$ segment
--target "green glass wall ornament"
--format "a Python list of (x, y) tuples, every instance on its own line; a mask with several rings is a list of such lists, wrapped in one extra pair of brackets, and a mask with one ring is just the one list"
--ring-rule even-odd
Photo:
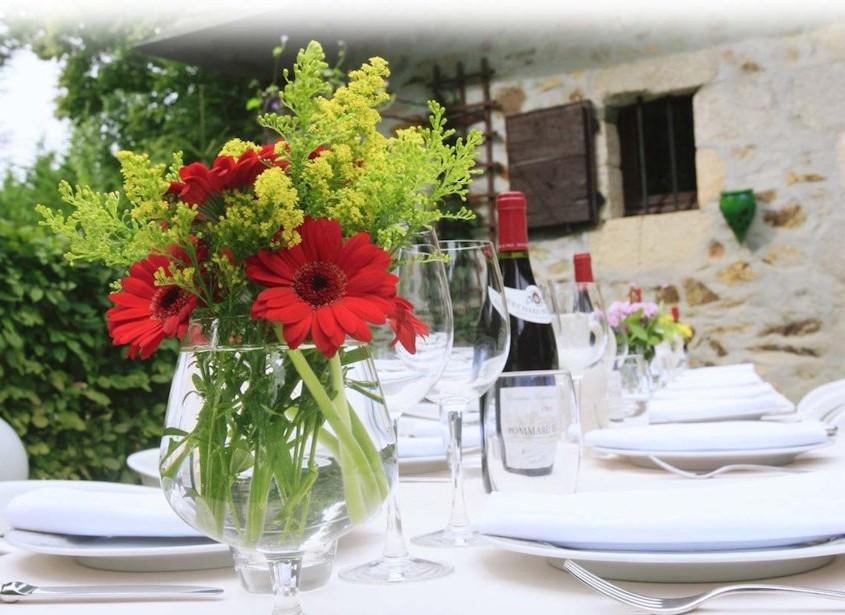
[(730, 227), (739, 243), (743, 243), (746, 237), (748, 230), (751, 225), (756, 212), (756, 202), (753, 190), (747, 189), (746, 190), (728, 191), (722, 192), (720, 196), (720, 209), (729, 227)]

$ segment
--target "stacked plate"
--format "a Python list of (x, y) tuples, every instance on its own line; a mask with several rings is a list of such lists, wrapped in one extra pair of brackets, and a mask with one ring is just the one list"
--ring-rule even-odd
[(826, 564), (832, 557), (845, 552), (845, 498), (836, 475), (823, 473), (702, 483), (671, 489), (579, 493), (566, 495), (493, 493), (487, 499), (477, 526), (492, 544), (504, 549), (546, 557), (559, 564), (566, 558), (589, 563), (592, 571), (618, 580), (709, 581), (760, 578), (800, 572)]
[(788, 422), (753, 421), (725, 421), (700, 423), (657, 424), (615, 429), (594, 430), (585, 435), (585, 444), (599, 453), (617, 455), (639, 466), (652, 467), (656, 464), (650, 458), (655, 457), (681, 469), (696, 471), (713, 470), (724, 465), (740, 463), (750, 464), (783, 465), (792, 462), (797, 455), (833, 444), (827, 427), (818, 421)]
[(727, 464), (742, 463), (781, 465), (792, 462), (797, 455), (829, 445), (834, 441), (827, 426), (817, 421), (799, 421), (758, 420), (765, 417), (781, 418), (783, 414), (794, 412), (794, 405), (758, 375), (750, 363), (687, 370), (674, 382), (656, 393), (649, 402), (649, 424), (590, 431), (585, 437), (585, 443), (599, 453), (617, 455), (640, 466), (653, 466), (653, 456), (685, 470), (712, 470)]
[(207, 569), (233, 566), (228, 547), (200, 536), (177, 517), (169, 507), (160, 488), (91, 481), (34, 481), (0, 481), (0, 552), (18, 549), (38, 553), (73, 557), (82, 564), (94, 568), (127, 571), (162, 571)]
[(649, 415), (651, 423), (676, 422), (695, 422), (750, 419), (770, 415), (782, 414), (794, 411), (794, 404), (758, 375), (750, 363), (685, 370), (677, 379), (655, 393), (649, 401)]

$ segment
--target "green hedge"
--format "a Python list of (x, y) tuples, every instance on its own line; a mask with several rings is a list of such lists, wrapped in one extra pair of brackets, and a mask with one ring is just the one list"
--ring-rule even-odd
[(30, 478), (80, 478), (102, 480), (134, 480), (124, 461), (129, 453), (157, 445), (162, 430), (169, 386), (176, 358), (175, 346), (163, 347), (147, 361), (125, 359), (125, 349), (113, 347), (106, 328), (104, 313), (108, 306), (109, 282), (118, 275), (102, 267), (71, 265), (63, 258), (62, 242), (40, 227), (17, 227), (0, 219), (0, 417), (10, 423), (23, 440), (30, 456)]

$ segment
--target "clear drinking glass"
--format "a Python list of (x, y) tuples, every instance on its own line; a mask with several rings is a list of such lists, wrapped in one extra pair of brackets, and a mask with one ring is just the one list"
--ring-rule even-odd
[(576, 490), (581, 457), (581, 429), (570, 372), (559, 370), (537, 370), (503, 373), (497, 379), (494, 386), (485, 398), (484, 414), (488, 472), (492, 491), (570, 493)]
[(441, 418), (448, 426), (452, 498), (450, 518), (445, 528), (426, 535), (414, 537), (411, 542), (424, 546), (454, 547), (471, 545), (478, 541), (477, 534), (469, 523), (463, 487), (462, 418), (465, 407), (477, 401), (493, 384), (503, 369), (509, 349), (510, 329), (502, 278), (493, 244), (484, 240), (457, 240), (441, 242), (441, 248), (448, 258), (445, 264), (454, 317), (454, 340), (446, 369), (426, 397), (439, 405)]
[(611, 426), (645, 424), (649, 423), (648, 410), (648, 401), (652, 395), (653, 385), (648, 363), (641, 354), (630, 354), (617, 357), (612, 374), (608, 382), (607, 394), (608, 415)]
[[(376, 329), (372, 345), (376, 366), (388, 409), (398, 435), (398, 421), (404, 411), (420, 402), (445, 369), (453, 341), (452, 310), (445, 267), (436, 236), (432, 230), (415, 238), (421, 242), (399, 250), (396, 274), (399, 278), (397, 293), (413, 303), (415, 316), (426, 325), (428, 333), (416, 337), (416, 352), (410, 353), (400, 344), (392, 344), (393, 331), (387, 326)], [(398, 496), (398, 479), (388, 499), (387, 524), (383, 553), (379, 558), (338, 572), (341, 578), (351, 581), (373, 583), (396, 583), (437, 578), (454, 571), (452, 565), (413, 556), (409, 553), (403, 531)]]
[(547, 298), (552, 314), (552, 320), (557, 342), (559, 368), (570, 372), (575, 388), (575, 395), (580, 414), (581, 404), (581, 385), (585, 371), (602, 360), (611, 333), (608, 323), (599, 285), (595, 282), (579, 282), (549, 281), (548, 286)]

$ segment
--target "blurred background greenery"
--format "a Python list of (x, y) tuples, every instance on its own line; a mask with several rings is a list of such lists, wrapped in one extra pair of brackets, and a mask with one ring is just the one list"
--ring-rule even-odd
[[(37, 204), (62, 209), (56, 188), (60, 180), (90, 185), (97, 191), (120, 190), (120, 177), (115, 152), (125, 149), (148, 152), (155, 161), (169, 162), (171, 152), (182, 150), (186, 161), (211, 161), (223, 143), (233, 137), (261, 139), (254, 106), (246, 103), (265, 87), (250, 77), (241, 79), (138, 54), (134, 44), (154, 34), (156, 23), (110, 21), (108, 27), (7, 15), (0, 25), (0, 66), (20, 50), (30, 50), (43, 59), (58, 60), (61, 70), (57, 115), (67, 119), (72, 130), (67, 153), (40, 152), (29, 169), (7, 170), (0, 186), (0, 416), (19, 433), (30, 455), (30, 478), (81, 478), (103, 480), (135, 480), (124, 464), (129, 453), (158, 445), (176, 353), (175, 344), (165, 345), (147, 361), (126, 359), (125, 349), (112, 347), (105, 323), (110, 281), (122, 275), (99, 266), (70, 265), (63, 258), (63, 240), (38, 224)], [(273, 59), (268, 57), (268, 75), (273, 76)]]

